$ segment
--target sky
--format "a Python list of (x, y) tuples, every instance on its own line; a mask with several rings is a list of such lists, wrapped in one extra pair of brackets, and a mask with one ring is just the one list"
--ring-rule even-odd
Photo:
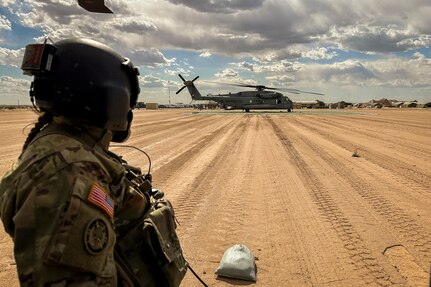
[(431, 0), (392, 1), (386, 0), (201, 0), (105, 0), (105, 4), (114, 14), (91, 13), (81, 8), (75, 0), (0, 0), (0, 104), (30, 104), (28, 92), (32, 77), (23, 75), (20, 69), (24, 48), (27, 44), (43, 42), (47, 36), (54, 41), (75, 37), (91, 38), (106, 44), (130, 59), (139, 68), (141, 91), (138, 101), (165, 103), (190, 103), (191, 99), (186, 89), (176, 96), (175, 92), (183, 85), (178, 73), (187, 79), (201, 76), (195, 83), (202, 95), (245, 90), (231, 85), (215, 84), (210, 82), (256, 84), (282, 88), (291, 88), (323, 93), (323, 96), (304, 94), (285, 94), (295, 101), (318, 99), (328, 103), (342, 100), (355, 103), (384, 98), (402, 100), (431, 101)]

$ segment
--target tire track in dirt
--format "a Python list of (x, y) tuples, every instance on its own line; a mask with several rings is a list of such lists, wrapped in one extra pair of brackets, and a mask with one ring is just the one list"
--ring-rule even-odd
[[(142, 148), (149, 154), (152, 159), (152, 173), (158, 174), (157, 170), (161, 168), (172, 167), (168, 164), (189, 150), (195, 150), (199, 149), (199, 145), (205, 145), (208, 138), (216, 136), (219, 130), (229, 125), (232, 120), (221, 126), (220, 122), (215, 122), (210, 119), (203, 121), (199, 121), (195, 124), (191, 123), (190, 125), (184, 126), (179, 130), (175, 129), (164, 130), (156, 135), (137, 137), (136, 141), (128, 141), (127, 145), (137, 146)], [(148, 160), (142, 153), (130, 148), (115, 147), (114, 151), (122, 155), (130, 164), (139, 166), (142, 168)], [(163, 177), (154, 176), (155, 182), (160, 183)], [(194, 154), (192, 152), (188, 152), (185, 156)], [(184, 155), (181, 159), (184, 163)], [(204, 134), (201, 130), (205, 130)], [(162, 173), (165, 175), (169, 173)]]
[(312, 198), (324, 217), (328, 220), (340, 239), (344, 243), (344, 247), (348, 254), (351, 262), (357, 269), (361, 276), (368, 285), (366, 286), (395, 286), (395, 281), (391, 277), (378, 262), (370, 249), (366, 245), (358, 232), (354, 228), (351, 222), (342, 212), (334, 200), (319, 179), (313, 172), (281, 129), (270, 117), (266, 117), (283, 146), (285, 150), (289, 155), (293, 164), (300, 172), (309, 189)]
[[(373, 125), (380, 124), (388, 124), (404, 128), (405, 127), (410, 127), (419, 129), (424, 131), (428, 133), (431, 133), (431, 129), (428, 125), (410, 120), (399, 120), (395, 122), (393, 120), (389, 119), (384, 119), (376, 117), (362, 117), (364, 118), (360, 118), (363, 122), (364, 121), (368, 122)], [(354, 119), (358, 119), (358, 118), (352, 118)]]
[[(179, 236), (185, 240), (185, 243), (196, 240), (208, 242), (213, 241), (216, 245), (206, 247), (212, 251), (211, 255), (205, 254), (198, 255), (194, 249), (186, 249), (187, 243), (184, 247), (185, 257), (191, 259), (194, 267), (197, 262), (205, 260), (207, 267), (208, 261), (212, 262), (213, 271), (225, 246), (221, 240), (226, 234), (232, 234), (235, 230), (235, 226), (230, 223), (230, 217), (226, 215), (212, 218), (218, 218), (217, 223), (211, 231), (197, 234), (195, 230), (203, 218), (207, 218), (206, 210), (208, 205), (211, 205), (218, 201), (212, 199), (219, 196), (219, 190), (213, 186), (214, 179), (223, 178), (226, 168), (224, 165), (227, 158), (234, 151), (242, 137), (244, 137), (244, 132), (248, 125), (251, 117), (241, 117), (240, 120), (230, 121), (206, 138), (206, 145), (199, 145), (198, 150), (188, 151), (191, 156), (183, 155), (182, 157), (193, 165), (193, 162), (199, 161), (200, 157), (205, 157), (206, 150), (211, 150), (206, 161), (205, 165), (198, 164), (201, 168), (196, 174), (194, 171), (194, 177), (188, 180), (185, 186), (181, 188), (179, 193), (171, 199), (175, 208), (175, 213), (181, 225), (178, 229)], [(196, 282), (196, 278), (190, 278), (190, 273), (185, 282)], [(241, 216), (235, 220), (239, 225), (243, 225)], [(232, 210), (243, 210), (234, 206), (232, 205)], [(214, 280), (212, 274), (210, 279), (205, 275), (206, 280)], [(193, 234), (194, 238), (188, 240), (189, 235)], [(175, 172), (171, 174), (174, 176), (179, 173)], [(188, 284), (187, 286), (200, 286)], [(212, 145), (216, 149), (211, 149)], [(181, 159), (176, 161), (181, 163)], [(236, 116), (233, 120), (238, 119)], [(188, 235), (184, 239), (184, 235)]]
[[(318, 124), (317, 123), (309, 124), (302, 122), (301, 124), (308, 129), (319, 135), (325, 139), (335, 143), (345, 149), (351, 151), (356, 149), (360, 150), (361, 156), (367, 160), (397, 175), (393, 179), (398, 182), (408, 186), (430, 199), (431, 177), (428, 175), (420, 171), (407, 166), (405, 163), (393, 157), (373, 151), (373, 150), (366, 146), (361, 145), (356, 142), (349, 141), (334, 133), (329, 134), (324, 132), (324, 128), (317, 128)], [(345, 129), (342, 133), (346, 133)]]
[[(247, 134), (239, 140), (238, 152), (242, 154), (242, 158), (247, 158), (245, 165), (236, 167), (235, 174), (230, 176), (229, 182), (233, 185), (236, 178), (242, 177), (240, 185), (235, 184), (239, 189), (233, 188), (236, 192), (229, 194), (224, 202), (231, 203), (224, 207), (221, 217), (226, 217), (226, 224), (231, 225), (241, 219), (240, 223), (233, 226), (234, 230), (220, 230), (217, 241), (229, 234), (228, 238), (237, 242), (244, 242), (252, 251), (257, 258), (258, 280), (260, 286), (312, 286), (316, 279), (319, 268), (314, 269), (309, 263), (308, 256), (303, 256), (306, 248), (298, 235), (299, 228), (292, 213), (294, 206), (288, 197), (286, 190), (286, 178), (284, 162), (268, 166), (267, 161), (276, 162), (285, 152), (277, 148), (278, 144), (276, 136), (267, 128), (267, 122), (262, 123), (262, 117), (259, 115), (254, 118), (254, 127), (249, 124), (246, 130)], [(268, 226), (268, 222), (277, 223), (272, 228)], [(236, 165), (235, 158), (231, 158), (232, 165)]]
[[(233, 244), (242, 243), (248, 246), (252, 251), (254, 256), (258, 257), (258, 279), (257, 286), (313, 286), (310, 279), (312, 271), (306, 261), (307, 257), (299, 253), (304, 249), (295, 234), (296, 226), (291, 214), (292, 204), (286, 200), (284, 181), (280, 182), (280, 176), (284, 175), (283, 171), (272, 166), (268, 169), (265, 163), (269, 160), (273, 161), (281, 155), (279, 149), (268, 147), (276, 145), (273, 140), (275, 135), (267, 133), (266, 128), (262, 129), (260, 116), (251, 116), (245, 125), (244, 129), (232, 131), (239, 136), (231, 139), (234, 143), (231, 149), (228, 149), (223, 161), (213, 166), (211, 170), (205, 173), (211, 174), (202, 187), (206, 193), (207, 208), (200, 208), (193, 220), (187, 223), (193, 227), (181, 231), (185, 245), (185, 252), (192, 265), (198, 267), (211, 265), (211, 270), (215, 270), (224, 251)], [(231, 279), (220, 279), (217, 285), (221, 285), (223, 280), (227, 283), (222, 286), (240, 285), (244, 282)], [(205, 249), (193, 249), (193, 240), (205, 240)], [(194, 278), (186, 278), (185, 286), (199, 286)], [(214, 280), (213, 275), (203, 275), (203, 279), (212, 287)], [(268, 222), (277, 223), (276, 227), (269, 228)], [(262, 174), (268, 175), (262, 179)], [(231, 132), (228, 137), (233, 137)], [(198, 220), (203, 218), (207, 220)]]
[[(224, 173), (223, 169), (219, 168), (223, 163), (225, 159), (232, 151), (237, 143), (244, 134), (244, 132), (250, 119), (248, 116), (245, 122), (243, 120), (234, 124), (231, 128), (229, 132), (224, 134), (225, 140), (220, 146), (219, 151), (210, 161), (208, 165), (202, 170), (200, 172), (189, 186), (187, 191), (180, 193), (176, 200), (176, 212), (177, 216), (180, 221), (190, 221), (196, 214), (200, 206), (204, 206), (204, 201), (203, 197), (208, 196), (206, 193), (207, 187), (207, 183), (210, 182), (212, 177), (217, 177), (217, 173)], [(224, 128), (220, 128), (217, 132), (206, 138), (208, 144), (211, 144), (211, 140), (216, 139), (222, 132)], [(189, 158), (185, 153), (178, 161)], [(188, 154), (195, 154), (196, 151), (189, 150)], [(227, 126), (228, 124), (223, 125)]]
[[(268, 202), (259, 209), (264, 209), (262, 217), (273, 223), (277, 222), (276, 226), (268, 230), (269, 236), (262, 234), (271, 245), (270, 254), (261, 251), (260, 258), (272, 258), (270, 262), (277, 262), (265, 268), (271, 270), (270, 284), (265, 286), (362, 286), (345, 273), (346, 268), (341, 261), (338, 246), (333, 245), (333, 236), (337, 236), (328, 231), (328, 224), (321, 218), (320, 211), (316, 209), (314, 203), (309, 196), (308, 187), (304, 185), (302, 177), (297, 172), (296, 166), (291, 164), (290, 159), (280, 160), (286, 158), (286, 153), (283, 147), (268, 121), (263, 117), (259, 118), (265, 123), (263, 130), (260, 134), (262, 138), (259, 146), (265, 147), (259, 151), (266, 160), (262, 160), (258, 166), (264, 175), (255, 186), (261, 186), (262, 194), (262, 202)], [(270, 165), (265, 164), (269, 160), (274, 163)], [(279, 274), (284, 274), (285, 280)], [(262, 260), (263, 265), (266, 260)]]
[[(213, 272), (217, 267), (220, 259), (226, 249), (236, 243), (244, 243), (253, 249), (247, 242), (255, 242), (247, 239), (248, 232), (243, 230), (247, 227), (246, 210), (251, 210), (246, 195), (242, 192), (244, 183), (247, 179), (246, 174), (249, 170), (250, 158), (246, 157), (246, 161), (238, 161), (236, 157), (228, 156), (232, 154), (244, 153), (249, 154), (250, 147), (247, 143), (255, 122), (255, 117), (241, 118), (241, 123), (228, 133), (218, 154), (223, 150), (222, 155), (216, 155), (207, 166), (196, 178), (206, 176), (200, 180), (193, 181), (191, 185), (200, 190), (205, 194), (205, 199), (199, 203), (199, 208), (195, 208), (196, 215), (190, 220), (181, 219), (182, 222), (186, 222), (189, 227), (184, 227), (181, 231), (186, 256), (191, 264), (202, 271), (202, 265), (212, 270), (202, 275), (205, 282), (210, 286), (216, 284)], [(192, 275), (185, 279), (184, 286), (200, 286)], [(195, 240), (205, 240), (204, 248), (194, 248)], [(184, 200), (188, 202), (189, 198), (182, 197), (176, 201), (176, 205), (181, 205)], [(221, 279), (227, 283), (234, 284), (241, 281), (230, 279)]]
[[(152, 122), (140, 122), (132, 125), (132, 131), (134, 134), (141, 135), (141, 134), (147, 137), (148, 142), (152, 142), (152, 139), (161, 135), (159, 134), (169, 134), (170, 129), (181, 130), (189, 130), (191, 126), (198, 125), (202, 123), (204, 124), (211, 121), (211, 118), (200, 117), (194, 117), (189, 115), (185, 115), (181, 117), (175, 117), (171, 119), (162, 121)], [(139, 140), (139, 137), (135, 137), (134, 139), (132, 138), (130, 142), (132, 143), (135, 141)]]
[(431, 233), (427, 231), (413, 218), (407, 214), (400, 208), (394, 205), (369, 184), (363, 180), (358, 180), (358, 177), (349, 172), (341, 162), (339, 158), (331, 155), (307, 138), (302, 137), (302, 141), (324, 160), (330, 166), (339, 173), (346, 183), (370, 205), (377, 214), (385, 218), (390, 225), (401, 237), (403, 242), (419, 259), (419, 265), (425, 270), (427, 270), (431, 253)]
[[(412, 145), (411, 138), (403, 138), (393, 133), (393, 130), (388, 129), (384, 129), (380, 127), (376, 129), (364, 124), (360, 119), (353, 121), (350, 117), (348, 122), (344, 119), (340, 119), (337, 117), (331, 117), (330, 119), (326, 118), (318, 120), (319, 124), (325, 124), (328, 128), (332, 128), (336, 127), (340, 130), (346, 131), (355, 131), (355, 136), (361, 135), (372, 138), (382, 144), (389, 146), (393, 149), (404, 152), (408, 152), (420, 158), (425, 158), (431, 153), (431, 149), (429, 144), (422, 144), (416, 143), (416, 145)], [(352, 124), (345, 123), (347, 122)]]
[[(143, 127), (138, 127), (132, 126), (132, 133), (133, 137), (127, 142), (130, 145), (145, 145), (145, 149), (149, 149), (153, 146), (159, 146), (166, 142), (170, 141), (176, 137), (180, 138), (184, 135), (188, 135), (193, 136), (196, 132), (197, 134), (199, 129), (207, 129), (213, 125), (210, 118), (206, 118), (196, 119), (196, 122), (192, 117), (186, 121), (178, 123), (173, 122), (169, 121), (167, 125), (159, 125), (159, 123), (153, 123), (147, 126)], [(198, 127), (195, 129), (191, 127)]]
[[(162, 185), (170, 180), (171, 177), (175, 176), (175, 174), (178, 170), (187, 166), (189, 162), (193, 161), (197, 155), (198, 155), (203, 151), (217, 139), (221, 137), (224, 134), (228, 133), (232, 126), (235, 119), (231, 119), (223, 124), (218, 123), (217, 128), (209, 133), (203, 135), (197, 138), (194, 142), (187, 145), (187, 149), (181, 151), (174, 156), (170, 156), (170, 161), (165, 163), (157, 169), (154, 169), (154, 173), (153, 178), (155, 178), (158, 183)], [(190, 138), (195, 138), (194, 136)], [(170, 141), (173, 139), (169, 139)]]

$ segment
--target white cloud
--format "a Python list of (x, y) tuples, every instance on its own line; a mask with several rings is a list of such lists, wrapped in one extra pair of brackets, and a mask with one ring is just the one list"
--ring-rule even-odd
[(7, 76), (0, 76), (0, 94), (2, 98), (2, 103), (6, 104), (10, 104), (17, 105), (18, 101), (22, 104), (30, 104), (29, 95), (30, 79), (26, 80), (27, 79), (19, 79)]
[(281, 60), (283, 61), (272, 62), (274, 63), (269, 63), (261, 65), (255, 65), (254, 67), (254, 71), (258, 73), (276, 73), (274, 74), (280, 73), (284, 73), (295, 72), (301, 69), (303, 65), (297, 62), (291, 62), (287, 60)]
[(8, 6), (13, 4), (14, 2), (15, 4), (15, 0), (0, 0), (0, 7), (8, 7)]
[[(156, 77), (172, 77), (179, 73), (192, 77), (196, 74), (203, 74), (200, 67), (196, 66), (196, 56), (207, 57), (209, 62), (220, 55), (231, 57), (227, 62), (238, 64), (222, 66), (220, 62), (203, 70), (220, 77), (239, 79), (241, 73), (259, 81), (264, 78), (270, 82), (291, 85), (293, 80), (297, 85), (321, 84), (338, 86), (397, 87), (422, 87), (429, 84), (429, 48), (431, 44), (431, 2), (427, 0), (414, 0), (395, 3), (391, 0), (363, 0), (354, 2), (346, 0), (250, 0), (176, 0), (162, 1), (154, 0), (138, 1), (110, 0), (105, 3), (115, 13), (108, 15), (88, 12), (79, 7), (76, 0), (0, 0), (7, 13), (0, 16), (0, 64), (19, 67), (22, 55), (11, 49), (22, 44), (41, 40), (47, 35), (55, 41), (71, 37), (90, 37), (107, 44), (132, 59), (135, 65), (147, 68)], [(26, 32), (20, 35), (13, 33), (11, 23), (24, 26)], [(189, 60), (174, 56), (176, 51), (183, 51), (194, 54)], [(163, 85), (162, 81), (144, 79), (154, 86)], [(323, 59), (333, 64), (320, 64), (312, 63)], [(348, 60), (351, 51), (356, 51), (355, 55), (360, 61), (353, 58)], [(398, 58), (403, 52), (413, 50), (401, 56), (410, 58)], [(33, 29), (34, 34), (28, 36)]]
[(212, 56), (213, 55), (209, 52), (203, 52), (205, 53), (201, 53), (199, 56), (204, 58), (208, 58)]
[(160, 66), (169, 66), (177, 60), (174, 58), (168, 59), (158, 50), (154, 48), (151, 49), (141, 50), (137, 50), (132, 52), (130, 57), (132, 61), (135, 65), (141, 65), (153, 67)]
[[(69, 36), (90, 36), (125, 50), (138, 46), (147, 48), (204, 50), (211, 49), (211, 54), (218, 53), (233, 56), (241, 56), (250, 55), (261, 59), (272, 60), (293, 59), (301, 56), (301, 52), (290, 49), (296, 45), (314, 43), (321, 48), (328, 44), (340, 44), (349, 49), (375, 52), (390, 51), (401, 51), (429, 44), (429, 30), (431, 20), (426, 11), (431, 11), (431, 4), (426, 0), (418, 0), (395, 4), (388, 0), (377, 1), (365, 0), (355, 3), (345, 0), (322, 1), (318, 0), (296, 1), (274, 0), (264, 0), (182, 1), (178, 0), (164, 1), (125, 1), (113, 0), (106, 4), (115, 12), (110, 15), (92, 14), (79, 7), (75, 0), (25, 0), (27, 7), (34, 7), (33, 11), (23, 10), (17, 12), (23, 24), (29, 27), (39, 27), (47, 34), (57, 39)], [(320, 57), (315, 53), (312, 57)]]
[(153, 74), (147, 74), (149, 75), (139, 76), (141, 85), (143, 85), (144, 88), (161, 88), (167, 86), (167, 81), (166, 81), (161, 78), (157, 76), (151, 75)]
[(216, 77), (220, 79), (228, 79), (237, 78), (239, 77), (239, 73), (233, 69), (227, 68), (220, 72), (215, 74), (215, 78)]
[(254, 70), (254, 65), (253, 63), (249, 63), (249, 62), (244, 61), (242, 62), (241, 62), (237, 65), (241, 68), (242, 68), (252, 71)]
[(12, 67), (21, 67), (22, 59), (22, 58), (24, 54), (24, 48), (16, 50), (13, 50), (0, 47), (0, 65), (4, 65)]
[(177, 5), (183, 5), (200, 12), (219, 13), (233, 13), (245, 10), (255, 9), (262, 6), (265, 0), (219, 0), (215, 1), (211, 0), (197, 0), (193, 1), (187, 0), (167, 0), (170, 2)]
[(353, 86), (376, 87), (399, 87), (397, 88), (414, 87), (431, 86), (431, 60), (426, 58), (418, 52), (415, 59), (392, 58), (373, 61), (368, 61), (348, 60), (331, 64), (314, 64), (305, 66), (295, 74), (297, 81), (303, 83), (321, 83), (330, 84), (334, 86)]
[(335, 51), (329, 52), (328, 53), (328, 49), (324, 47), (320, 47), (320, 48), (313, 49), (302, 53), (302, 57), (307, 58), (314, 60), (325, 59), (331, 59), (338, 55), (337, 54)]
[(5, 16), (1, 15), (0, 16), (0, 30), (9, 30), (10, 32), (11, 28), (12, 30), (11, 23)]

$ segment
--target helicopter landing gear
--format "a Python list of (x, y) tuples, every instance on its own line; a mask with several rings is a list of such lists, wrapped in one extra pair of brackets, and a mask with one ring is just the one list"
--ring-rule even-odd
[(286, 111), (291, 112), (292, 110), (290, 108)]
[(249, 109), (245, 109), (245, 113), (246, 111), (247, 113), (251, 111)]

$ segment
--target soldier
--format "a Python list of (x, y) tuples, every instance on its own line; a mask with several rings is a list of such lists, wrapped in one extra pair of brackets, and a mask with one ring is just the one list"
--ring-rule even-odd
[[(172, 206), (162, 198), (154, 200), (148, 179), (142, 186), (138, 186), (135, 179), (140, 176), (139, 169), (129, 167), (122, 158), (108, 150), (110, 142), (123, 142), (129, 137), (133, 115), (132, 111), (137, 102), (139, 92), (138, 71), (131, 62), (104, 44), (88, 39), (79, 38), (59, 41), (55, 43), (33, 44), (27, 46), (22, 65), (23, 72), (34, 77), (30, 90), (31, 101), (41, 113), (25, 142), (17, 166), (3, 178), (0, 187), (0, 215), (7, 233), (13, 238), (14, 252), (19, 279), (21, 286), (178, 286), (185, 274), (187, 268), (175, 231)], [(170, 253), (165, 251), (165, 246), (171, 247)]]

